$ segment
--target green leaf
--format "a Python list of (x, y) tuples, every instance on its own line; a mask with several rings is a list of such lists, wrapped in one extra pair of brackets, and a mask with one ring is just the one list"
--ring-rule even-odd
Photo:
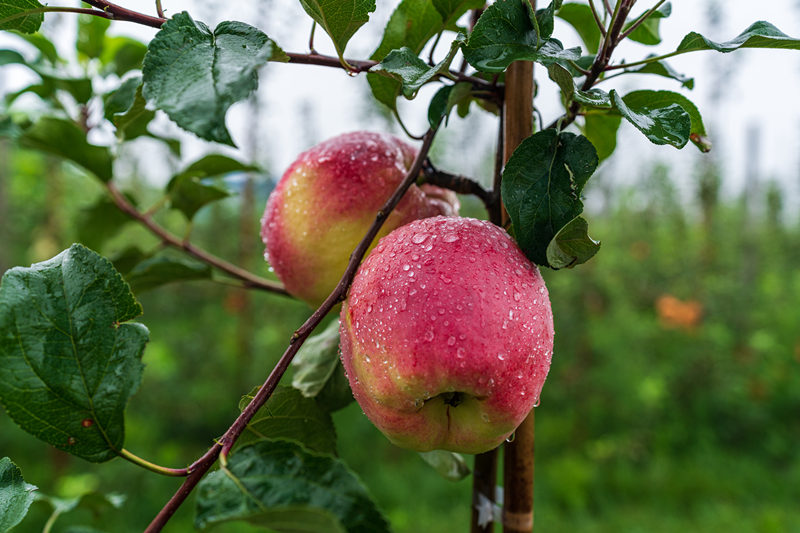
[(80, 242), (91, 249), (101, 249), (103, 244), (118, 233), (124, 225), (128, 224), (132, 219), (120, 210), (105, 194), (97, 200), (94, 204), (82, 210), (78, 218), (77, 227), (77, 235)]
[(155, 111), (148, 110), (146, 107), (147, 104), (143, 96), (143, 92), (142, 85), (138, 85), (133, 101), (128, 109), (123, 113), (118, 113), (113, 116), (113, 121), (117, 129), (117, 138), (129, 140), (145, 135), (150, 135), (147, 129), (149, 124), (155, 117)]
[(750, 26), (735, 38), (729, 41), (718, 43), (708, 39), (698, 33), (692, 32), (686, 35), (677, 48), (676, 53), (683, 53), (704, 50), (714, 50), (724, 53), (731, 52), (740, 48), (751, 48), (800, 49), (800, 39), (790, 37), (782, 32), (778, 28), (766, 21), (758, 21)]
[(521, 248), (531, 260), (540, 265), (548, 265), (546, 251), (549, 244), (561, 228), (582, 212), (583, 208), (580, 196), (583, 187), (598, 165), (597, 151), (586, 138), (566, 132), (557, 133), (553, 128), (536, 133), (523, 141), (514, 152), (505, 167), (502, 184), (502, 198), (512, 222), (515, 237)]
[(33, 92), (45, 100), (52, 98), (57, 90), (67, 91), (78, 103), (87, 103), (93, 95), (91, 79), (85, 78), (63, 78), (59, 72), (48, 66), (39, 62), (28, 62), (18, 52), (11, 50), (0, 50), (0, 65), (9, 64), (19, 64), (27, 67), (41, 78), (42, 83), (27, 87), (14, 94), (6, 96), (7, 103), (12, 102), (16, 97), (25, 92)]
[(7, 456), (0, 460), (0, 532), (6, 532), (18, 524), (25, 516), (34, 498), (34, 492), (38, 488), (25, 482), (19, 469)]
[(138, 294), (170, 283), (212, 279), (212, 271), (209, 265), (180, 256), (173, 256), (169, 254), (161, 254), (144, 260), (131, 269), (125, 276), (126, 281), (130, 284), (131, 289)]
[(36, 0), (0, 0), (0, 30), (14, 30), (24, 33), (33, 33), (39, 30), (44, 18), (44, 13), (40, 12), (23, 15), (27, 11), (42, 9), (44, 6)]
[(86, 14), (78, 15), (77, 21), (78, 25), (77, 41), (76, 46), (78, 52), (87, 58), (96, 58), (100, 57), (103, 51), (106, 32), (111, 22), (109, 19)]
[(258, 171), (260, 167), (243, 163), (230, 157), (219, 154), (211, 154), (205, 156), (189, 165), (181, 174), (185, 176), (202, 177), (206, 177), (219, 176), (236, 172), (245, 172)]
[(502, 72), (513, 62), (519, 60), (537, 60), (537, 52), (541, 44), (536, 28), (533, 23), (529, 3), (517, 0), (499, 0), (487, 7), (475, 26), (464, 50), (465, 59), (476, 69), (487, 72)]
[(588, 113), (585, 117), (585, 124), (583, 128), (583, 134), (595, 147), (600, 161), (604, 160), (614, 152), (617, 142), (617, 133), (623, 117), (615, 114), (604, 114)]
[(293, 360), (294, 375), (292, 381), (292, 386), (300, 391), (305, 397), (310, 398), (316, 397), (330, 379), (339, 363), (339, 320), (334, 320), (321, 332), (307, 339), (298, 351)]
[(210, 203), (229, 197), (231, 194), (227, 189), (211, 184), (204, 183), (199, 177), (188, 174), (179, 174), (172, 179), (169, 183), (167, 189), (170, 199), (171, 207), (178, 210), (184, 214), (190, 221), (201, 208)]
[(81, 128), (71, 121), (53, 117), (43, 117), (26, 131), (20, 138), (20, 142), (23, 146), (55, 155), (66, 159), (82, 167), (92, 173), (102, 181), (107, 182), (112, 179), (112, 157), (108, 148), (89, 144), (86, 139), (86, 134)]
[(166, 22), (150, 43), (143, 70), (145, 99), (157, 108), (162, 110), (181, 127), (207, 140), (234, 145), (225, 124), (225, 115), (231, 105), (247, 97), (258, 86), (257, 69), (270, 60), (281, 60), (286, 56), (266, 35), (256, 28), (240, 22), (221, 22), (213, 32), (203, 23), (195, 21), (184, 11)]
[(377, 65), (369, 70), (395, 79), (402, 83), (402, 90), (405, 97), (409, 99), (414, 98), (418, 90), (426, 83), (430, 81), (437, 75), (448, 70), (460, 46), (464, 41), (464, 37), (460, 35), (452, 44), (449, 53), (441, 62), (432, 67), (414, 53), (410, 48), (406, 47), (392, 51)]
[(616, 108), (622, 116), (643, 133), (654, 144), (663, 145), (668, 144), (680, 149), (688, 142), (692, 127), (692, 120), (690, 115), (674, 97), (659, 97), (659, 93), (666, 93), (670, 95), (677, 95), (666, 91), (637, 91), (623, 98), (613, 89), (610, 94)]
[(439, 13), (446, 26), (450, 26), (456, 22), (461, 16), (469, 10), (482, 8), (485, 4), (485, 0), (433, 0), (434, 6)]
[(434, 450), (432, 451), (419, 453), (420, 457), (443, 477), (451, 481), (459, 481), (467, 476), (472, 472), (461, 454), (443, 450)]
[(612, 104), (609, 94), (602, 90), (594, 88), (587, 91), (583, 91), (578, 88), (572, 75), (568, 69), (557, 63), (553, 63), (547, 67), (550, 79), (557, 83), (561, 91), (565, 101), (565, 107), (568, 107), (570, 102), (574, 101), (586, 106), (601, 108), (611, 108)]
[(105, 94), (104, 99), (104, 117), (109, 121), (113, 122), (115, 114), (123, 113), (132, 106), (138, 90), (142, 83), (142, 76), (133, 76), (123, 81), (118, 88)]
[(316, 455), (291, 442), (281, 441), (260, 441), (238, 449), (230, 458), (226, 469), (211, 473), (198, 486), (195, 526), (201, 528), (232, 520), (242, 520), (283, 533), (382, 533), (390, 531), (388, 526), (356, 476), (339, 460), (333, 457)]
[(332, 374), (316, 397), (317, 403), (325, 410), (332, 413), (341, 409), (351, 404), (354, 400), (353, 394), (343, 368), (342, 364), (337, 364), (334, 369)]
[(681, 94), (669, 91), (657, 91), (641, 90), (632, 92), (623, 97), (625, 104), (630, 108), (632, 107), (637, 109), (648, 108), (664, 108), (670, 105), (675, 104), (679, 105), (688, 115), (690, 119), (690, 128), (689, 139), (703, 152), (708, 152), (711, 148), (711, 144), (707, 137), (707, 133), (702, 118), (698, 109), (690, 100)]
[[(444, 29), (445, 23), (437, 9), (430, 0), (403, 0), (394, 11), (390, 18), (384, 31), (383, 38), (376, 51), (372, 54), (371, 59), (381, 61), (393, 50), (407, 47), (417, 54), (421, 52), (427, 42)], [(396, 98), (400, 93), (402, 85), (399, 81), (381, 76), (375, 73), (367, 73), (367, 79), (375, 99), (387, 106), (391, 110), (396, 111)]]
[(536, 20), (538, 28), (538, 32), (541, 39), (549, 39), (554, 31), (554, 20), (555, 12), (559, 10), (563, 0), (553, 0), (547, 8), (539, 9), (536, 12)]
[[(633, 67), (624, 70), (625, 73), (648, 74), (652, 74), (676, 80), (680, 82), (682, 86), (692, 90), (694, 87), (694, 78), (691, 78), (677, 72), (664, 61), (655, 61), (637, 67)], [(647, 56), (651, 58), (656, 56)]]
[[(661, 19), (670, 17), (672, 8), (670, 1), (661, 6), (655, 11), (629, 35), (628, 39), (647, 45), (656, 45), (661, 43), (661, 39), (659, 29)], [(626, 31), (638, 18), (638, 17), (625, 26), (623, 31)]]
[(124, 408), (140, 383), (142, 370), (141, 356), (148, 338), (148, 330), (142, 325), (131, 321), (142, 313), (141, 307), (120, 275), (107, 260), (77, 243), (53, 259), (24, 268), (13, 268), (4, 274), (0, 288), (0, 399), (12, 419), (26, 431), (60, 449), (93, 462), (111, 460), (124, 445)]
[(143, 61), (147, 51), (147, 46), (143, 43), (128, 37), (118, 36), (111, 37), (106, 36), (104, 42), (104, 46), (99, 59), (101, 63), (104, 67), (104, 71), (114, 73), (121, 77), (129, 71), (142, 68)]
[(55, 64), (62, 61), (58, 54), (54, 44), (42, 34), (37, 32), (32, 34), (16, 33), (17, 36), (26, 41), (37, 49), (40, 53), (42, 58), (51, 64)]
[(465, 102), (469, 102), (472, 85), (468, 82), (460, 82), (453, 85), (445, 86), (439, 89), (432, 99), (429, 105), (428, 116), (428, 120), (431, 127), (435, 128), (442, 119), (449, 119), (449, 114), (453, 108)]
[(547, 259), (550, 266), (555, 269), (572, 268), (589, 260), (597, 253), (601, 244), (588, 236), (588, 223), (581, 217), (576, 217), (561, 229), (549, 244), (546, 251)]
[[(238, 442), (243, 445), (251, 442), (265, 440), (290, 440), (299, 444), (312, 451), (332, 455), (336, 455), (336, 433), (330, 413), (322, 408), (315, 399), (305, 397), (295, 388), (278, 386), (265, 405), (261, 407), (247, 427), (247, 429)], [(248, 405), (258, 391), (258, 387), (243, 397), (239, 406), (241, 411)]]
[(326, 32), (331, 38), (340, 60), (344, 61), (344, 53), (347, 43), (357, 30), (369, 20), (370, 13), (374, 12), (376, 8), (376, 0), (300, 0), (302, 7)]
[(589, 6), (585, 4), (573, 3), (566, 3), (561, 6), (557, 13), (557, 16), (572, 26), (576, 30), (587, 49), (590, 53), (595, 54), (598, 52), (601, 34), (593, 15)]

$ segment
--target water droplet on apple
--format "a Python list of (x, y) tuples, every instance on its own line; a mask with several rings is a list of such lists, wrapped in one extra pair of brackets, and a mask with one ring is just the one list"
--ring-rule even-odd
[(540, 399), (538, 396), (534, 404), (533, 408), (539, 407), (540, 403)]
[(453, 346), (456, 342), (456, 338), (454, 336), (450, 336), (448, 339), (447, 343), (449, 346)]
[(505, 360), (506, 356), (505, 354), (501, 353), (497, 355), (498, 359), (498, 360), (503, 361)]
[(515, 433), (511, 433), (505, 440), (505, 442), (510, 443), (512, 443), (515, 439)]
[(434, 334), (433, 329), (429, 329), (426, 333), (424, 337), (425, 340), (429, 342), (433, 341), (435, 335)]
[(453, 233), (446, 233), (441, 239), (445, 242), (451, 243), (456, 241), (460, 238), (457, 234)]
[(427, 239), (428, 235), (429, 234), (423, 233), (417, 233), (412, 236), (412, 242), (416, 244), (421, 244)]
[(460, 359), (465, 357), (465, 349), (461, 347), (459, 347), (456, 352), (456, 356)]
[(404, 270), (402, 271), (407, 271), (411, 269), (410, 265), (406, 264), (404, 264), (402, 268)]

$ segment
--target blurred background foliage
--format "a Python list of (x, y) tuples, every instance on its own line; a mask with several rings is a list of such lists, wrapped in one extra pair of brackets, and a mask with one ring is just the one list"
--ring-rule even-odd
[[(694, 191), (678, 191), (664, 165), (643, 169), (639, 181), (610, 192), (602, 168), (586, 195), (606, 198), (590, 215), (594, 233), (604, 244), (596, 259), (572, 271), (544, 271), (553, 303), (556, 326), (556, 353), (537, 416), (536, 524), (541, 531), (626, 532), (718, 531), (771, 533), (800, 531), (800, 327), (800, 225), (796, 215), (782, 212), (780, 190), (774, 185), (762, 186), (758, 195), (720, 198), (720, 177), (711, 159), (695, 170)], [(235, 418), (238, 396), (260, 383), (309, 309), (293, 300), (207, 282), (188, 282), (138, 294), (146, 312), (141, 319), (151, 330), (144, 382), (128, 408), (126, 448), (161, 464), (178, 467), (197, 456)], [(102, 190), (92, 179), (42, 155), (1, 145), (0, 160), (0, 270), (48, 258), (78, 240), (88, 240), (109, 258), (133, 244), (149, 250), (159, 244), (138, 226), (127, 223), (119, 234), (100, 235), (85, 222)], [(442, 479), (415, 454), (390, 445), (353, 404), (335, 415), (341, 456), (362, 478), (399, 533), (466, 531), (468, 524), (471, 477), (456, 483)], [(104, 531), (139, 532), (177, 487), (177, 480), (152, 475), (120, 459), (105, 465), (88, 464), (42, 444), (18, 429), (3, 412), (0, 416), (0, 455), (10, 455), (28, 480), (47, 494), (70, 498), (92, 490), (128, 496), (121, 510), (85, 509), (62, 516), (53, 531), (66, 531), (70, 524), (91, 524)], [(252, 195), (239, 195), (205, 208), (194, 221), (193, 238), (204, 247), (267, 274), (257, 234), (259, 214), (274, 180), (260, 174), (247, 188)], [(123, 185), (144, 206), (158, 197), (158, 191), (135, 177)], [(50, 509), (38, 502), (17, 531), (41, 531)], [(169, 530), (192, 531), (192, 505), (185, 505)], [(185, 223), (175, 212), (165, 212), (159, 219), (179, 234)], [(472, 199), (464, 198), (465, 214), (484, 216)], [(229, 524), (218, 531), (252, 531), (248, 525)]]

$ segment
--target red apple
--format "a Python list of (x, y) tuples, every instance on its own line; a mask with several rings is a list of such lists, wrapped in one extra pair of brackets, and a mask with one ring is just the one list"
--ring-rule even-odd
[[(334, 288), (344, 271), (350, 255), (373, 222), (378, 211), (406, 175), (416, 155), (416, 149), (392, 136), (369, 132), (354, 132), (330, 139), (302, 153), (286, 172), (269, 198), (262, 221), (262, 239), (266, 245), (266, 256), (276, 274), (290, 293), (315, 306), (322, 302)], [(396, 228), (413, 220), (430, 216), (455, 214), (459, 208), (455, 193), (437, 187), (413, 185), (387, 220), (376, 240)]]
[(487, 222), (467, 218), (439, 216), (409, 223), (383, 238), (360, 267), (341, 311), (341, 356), (354, 396), (370, 420), (396, 445), (420, 451), (439, 449), (478, 454), (497, 446), (513, 432), (537, 402), (550, 366), (554, 334), (549, 296), (538, 269), (525, 256), (504, 230)]

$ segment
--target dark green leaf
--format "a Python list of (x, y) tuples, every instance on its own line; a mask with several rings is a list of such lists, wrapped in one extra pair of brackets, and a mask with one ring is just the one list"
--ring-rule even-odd
[(124, 276), (128, 274), (134, 267), (150, 256), (136, 246), (132, 245), (114, 253), (108, 257), (116, 270)]
[(590, 113), (585, 116), (585, 124), (583, 129), (583, 133), (595, 147), (600, 161), (604, 160), (614, 152), (617, 142), (617, 133), (622, 120), (621, 116), (614, 114), (602, 114)]
[(338, 351), (339, 347), (339, 321), (334, 319), (324, 330), (308, 339), (298, 351), (292, 362), (294, 373), (292, 381), (292, 386), (302, 392), (303, 396), (310, 398), (316, 397), (333, 374), (339, 363)]
[(589, 52), (593, 54), (597, 53), (601, 37), (602, 36), (589, 6), (585, 4), (573, 3), (567, 3), (562, 5), (556, 15), (575, 28), (586, 47)]
[(131, 288), (136, 294), (170, 283), (210, 279), (212, 275), (211, 267), (204, 263), (188, 259), (184, 257), (161, 254), (144, 260), (131, 269), (125, 277)]
[(142, 83), (142, 76), (134, 76), (123, 81), (117, 89), (106, 94), (104, 98), (104, 116), (108, 121), (114, 122), (114, 114), (123, 113), (133, 105), (138, 90)]
[(332, 374), (316, 397), (317, 403), (325, 410), (329, 412), (335, 412), (347, 406), (355, 400), (343, 367), (341, 364), (337, 364)]
[(111, 37), (106, 36), (102, 53), (100, 56), (100, 61), (105, 71), (112, 72), (121, 77), (129, 71), (142, 68), (144, 58), (148, 48), (145, 44), (128, 37), (118, 36)]
[(686, 35), (675, 52), (680, 53), (703, 50), (714, 50), (725, 53), (731, 52), (740, 48), (753, 48), (800, 49), (800, 39), (790, 37), (782, 32), (778, 28), (766, 21), (758, 21), (750, 26), (739, 35), (732, 40), (720, 43), (712, 41), (697, 33), (693, 32)]
[(519, 60), (537, 60), (537, 52), (541, 44), (530, 11), (530, 4), (516, 0), (498, 0), (486, 9), (476, 24), (464, 50), (465, 59), (476, 69), (487, 72), (502, 72), (513, 62)]
[(142, 86), (140, 85), (136, 91), (134, 99), (130, 107), (123, 113), (114, 114), (113, 121), (117, 129), (117, 138), (129, 140), (145, 135), (150, 135), (147, 129), (148, 124), (155, 118), (155, 111), (148, 110), (145, 105), (147, 105), (142, 93)]
[[(624, 69), (626, 73), (652, 74), (661, 76), (679, 81), (683, 87), (690, 89), (694, 89), (694, 78), (690, 78), (677, 72), (664, 61), (657, 61), (628, 69)], [(652, 58), (656, 56), (648, 56)]]
[(25, 482), (19, 469), (7, 456), (0, 460), (0, 532), (6, 532), (19, 523), (25, 516), (34, 498), (34, 492), (38, 488)]
[(468, 10), (482, 8), (485, 4), (485, 0), (433, 0), (434, 6), (439, 13), (446, 26), (450, 26)]
[(688, 112), (673, 98), (658, 97), (658, 93), (677, 94), (666, 91), (636, 91), (632, 97), (621, 98), (616, 91), (612, 90), (610, 94), (616, 108), (622, 116), (643, 133), (652, 143), (661, 145), (668, 144), (680, 149), (687, 144), (691, 133), (692, 119)]
[[(630, 39), (637, 42), (648, 45), (656, 45), (660, 43), (661, 39), (659, 31), (660, 21), (662, 18), (666, 18), (670, 16), (672, 7), (670, 1), (661, 6), (655, 11), (629, 35)], [(626, 31), (638, 18), (638, 17), (624, 28)]]
[(185, 176), (202, 177), (206, 177), (219, 176), (235, 172), (247, 172), (260, 170), (257, 166), (245, 164), (230, 157), (219, 154), (210, 154), (196, 161), (188, 166), (181, 174)]
[(565, 132), (558, 133), (551, 128), (537, 133), (523, 141), (514, 152), (508, 162), (503, 173), (502, 198), (512, 222), (516, 239), (522, 249), (531, 260), (540, 265), (548, 265), (546, 251), (550, 242), (560, 229), (583, 211), (580, 195), (583, 187), (598, 165), (597, 151), (586, 138)]
[(239, 449), (229, 458), (227, 469), (211, 473), (198, 486), (195, 526), (205, 528), (225, 521), (242, 520), (283, 533), (382, 533), (390, 531), (388, 526), (356, 476), (339, 459), (309, 453), (297, 444), (284, 441), (260, 441)]
[(17, 96), (25, 92), (33, 92), (45, 100), (52, 97), (57, 89), (68, 92), (79, 103), (86, 103), (93, 96), (93, 92), (91, 80), (87, 78), (63, 78), (59, 72), (44, 64), (28, 62), (18, 52), (11, 50), (0, 50), (0, 65), (9, 64), (17, 64), (24, 65), (38, 75), (43, 80), (41, 84), (33, 85), (20, 91), (12, 96), (7, 96), (7, 101), (11, 102)]
[[(296, 388), (279, 386), (256, 414), (238, 442), (243, 445), (251, 442), (263, 440), (290, 440), (300, 444), (311, 451), (332, 455), (336, 455), (336, 432), (329, 412), (322, 409), (315, 399), (305, 397)], [(242, 411), (257, 393), (257, 388), (243, 398), (239, 406)]]
[(467, 476), (472, 472), (461, 454), (443, 450), (434, 450), (427, 452), (420, 452), (419, 454), (424, 461), (432, 467), (443, 477), (451, 481), (459, 481)]
[(600, 243), (592, 239), (588, 234), (588, 223), (581, 217), (576, 217), (559, 231), (548, 246), (546, 252), (549, 265), (554, 269), (569, 268), (584, 263), (593, 257), (599, 251)]
[(92, 511), (96, 515), (108, 509), (120, 509), (126, 500), (124, 495), (116, 493), (105, 494), (97, 491), (91, 491), (78, 496), (70, 498), (60, 498), (40, 493), (36, 493), (36, 501), (41, 501), (46, 503), (52, 507), (52, 509), (60, 514), (66, 513), (80, 508)]
[(43, 21), (44, 15), (42, 12), (27, 14), (23, 14), (29, 11), (42, 9), (44, 6), (36, 0), (2, 0), (0, 3), (0, 30), (14, 30), (24, 33), (32, 33), (38, 31)]
[(580, 90), (576, 85), (573, 77), (569, 70), (557, 63), (553, 63), (547, 67), (549, 76), (559, 87), (567, 105), (567, 107), (572, 100), (587, 106), (601, 108), (612, 108), (610, 97), (606, 92), (596, 88), (585, 91)]
[(56, 49), (54, 44), (39, 32), (30, 34), (17, 33), (17, 36), (23, 39), (36, 48), (41, 53), (41, 58), (52, 64), (59, 63), (61, 60)]
[(102, 196), (99, 200), (89, 207), (82, 210), (77, 222), (77, 231), (79, 242), (92, 249), (101, 249), (103, 244), (109, 239), (116, 235), (124, 225), (133, 220), (124, 213), (106, 196)]
[(148, 338), (148, 331), (142, 324), (129, 322), (143, 312), (126, 283), (107, 260), (77, 243), (52, 259), (26, 268), (14, 268), (6, 272), (0, 286), (0, 398), (10, 417), (26, 431), (60, 449), (93, 462), (109, 461), (122, 448), (124, 439), (124, 410), (128, 400), (138, 387), (142, 371), (141, 356)]
[(23, 146), (62, 157), (82, 167), (96, 176), (103, 182), (107, 182), (112, 179), (112, 158), (108, 148), (89, 144), (86, 139), (86, 133), (73, 122), (55, 117), (43, 117), (31, 127), (20, 137), (20, 141)]
[(538, 28), (538, 32), (541, 39), (545, 40), (550, 38), (554, 30), (554, 17), (556, 12), (560, 9), (563, 0), (552, 0), (548, 7), (536, 11), (536, 20)]
[(338, 55), (342, 60), (347, 43), (357, 30), (369, 20), (369, 15), (376, 10), (375, 0), (300, 0), (302, 7), (326, 32), (331, 38)]
[(442, 119), (449, 119), (449, 114), (453, 108), (465, 102), (469, 102), (472, 87), (469, 82), (460, 82), (453, 85), (445, 86), (439, 89), (432, 99), (429, 105), (428, 118), (430, 126), (434, 129)]
[(225, 115), (231, 105), (247, 97), (257, 86), (257, 69), (270, 60), (281, 60), (285, 55), (266, 35), (256, 28), (240, 22), (221, 22), (213, 32), (204, 23), (195, 21), (184, 11), (166, 22), (150, 43), (143, 70), (145, 98), (157, 108), (162, 110), (181, 127), (207, 140), (234, 145), (225, 124)]
[(438, 74), (448, 70), (460, 46), (464, 41), (464, 37), (460, 35), (452, 44), (448, 54), (441, 62), (434, 66), (430, 66), (407, 47), (391, 51), (381, 62), (369, 71), (378, 73), (396, 79), (402, 83), (402, 90), (405, 97), (411, 99), (415, 96), (420, 87), (431, 80)]
[(99, 58), (103, 51), (106, 32), (111, 22), (109, 19), (86, 14), (78, 15), (78, 28), (76, 48), (79, 53), (88, 58)]
[(170, 199), (171, 207), (180, 210), (190, 221), (200, 209), (206, 205), (215, 201), (223, 199), (231, 195), (228, 190), (216, 185), (203, 183), (201, 179), (191, 175), (181, 174), (173, 178), (168, 185), (167, 189)]
[[(380, 62), (393, 50), (406, 47), (412, 50), (415, 54), (419, 54), (429, 40), (443, 30), (444, 22), (436, 8), (430, 0), (403, 0), (394, 11), (387, 24), (381, 43), (370, 58)], [(367, 79), (375, 99), (382, 103), (392, 110), (396, 111), (396, 98), (400, 93), (402, 86), (401, 82), (372, 73), (367, 73)]]
[(649, 107), (654, 108), (658, 107), (663, 108), (670, 105), (675, 104), (679, 105), (689, 116), (690, 120), (690, 133), (689, 138), (701, 151), (708, 152), (711, 148), (711, 144), (707, 137), (707, 133), (701, 116), (696, 106), (687, 98), (681, 94), (669, 91), (654, 91), (643, 90), (632, 92), (623, 97), (624, 102), (630, 107), (638, 109)]

